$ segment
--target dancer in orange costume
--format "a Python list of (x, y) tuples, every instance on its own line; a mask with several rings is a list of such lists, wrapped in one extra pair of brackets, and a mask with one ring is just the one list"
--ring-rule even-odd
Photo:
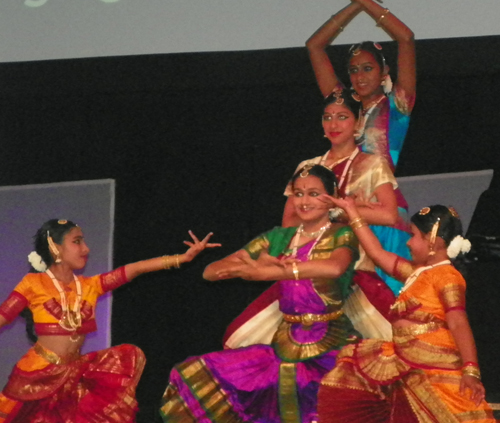
[(75, 276), (73, 272), (84, 268), (90, 251), (86, 244), (80, 227), (70, 221), (54, 219), (46, 222), (38, 231), (35, 237), (35, 251), (29, 255), (30, 264), (40, 273), (29, 273), (22, 280), (4, 303), (0, 305), (0, 327), (11, 321), (26, 308), (30, 310), (38, 338), (37, 342), (16, 364), (0, 397), (0, 423), (134, 423), (137, 409), (135, 390), (145, 364), (144, 354), (138, 347), (125, 344), (82, 355), (80, 349), (87, 334), (96, 330), (95, 309), (97, 298), (144, 273), (170, 268), (190, 261), (205, 248), (219, 245), (208, 243), (211, 233), (200, 242), (191, 232), (192, 242), (184, 242), (190, 247), (184, 254), (160, 257), (129, 264), (110, 272), (92, 277)]
[(329, 196), (328, 200), (347, 211), (351, 225), (368, 255), (385, 270), (406, 282), (390, 313), (393, 330), (393, 342), (369, 339), (342, 349), (336, 368), (323, 378), (318, 397), (319, 422), (391, 422), (395, 423), (494, 422), (492, 411), (484, 399), (485, 393), (480, 377), (475, 344), (465, 310), (465, 281), (449, 260), (468, 250), (471, 244), (461, 236), (462, 229), (460, 219), (454, 209), (439, 205), (424, 208), (412, 217), (412, 237), (408, 243), (413, 259), (412, 263), (382, 249), (378, 241), (359, 214), (352, 198), (336, 199)]

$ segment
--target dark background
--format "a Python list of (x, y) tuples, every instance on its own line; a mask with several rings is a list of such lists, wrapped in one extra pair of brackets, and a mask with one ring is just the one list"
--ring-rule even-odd
[[(114, 293), (112, 343), (134, 343), (145, 351), (148, 361), (138, 392), (141, 411), (138, 421), (155, 421), (159, 402), (173, 364), (193, 355), (220, 349), (223, 332), (229, 322), (268, 285), (242, 282), (207, 283), (200, 276), (205, 265), (241, 247), (255, 235), (280, 223), (284, 203), (283, 190), (298, 161), (324, 153), (329, 146), (322, 136), (321, 122), (322, 102), (304, 47), (279, 50), (97, 58), (0, 64), (2, 86), (0, 122), (0, 186), (109, 178), (116, 179), (115, 266), (154, 256), (183, 252), (188, 228), (201, 236), (212, 230), (223, 248), (203, 253), (195, 262), (173, 270), (142, 276)], [(498, 236), (498, 195), (500, 114), (498, 110), (500, 66), (500, 36), (417, 41), (418, 79), (417, 101), (396, 176), (495, 169), (491, 200), (486, 202), (478, 231)], [(500, 370), (496, 352), (500, 344), (498, 325), (500, 319), (499, 262), (477, 262), (469, 266), (469, 314), (475, 331), (485, 383), (492, 401), (500, 395)], [(346, 58), (347, 46), (331, 47), (331, 57)], [(394, 43), (383, 44), (390, 66), (395, 54)], [(338, 70), (345, 67), (343, 61), (334, 61)]]

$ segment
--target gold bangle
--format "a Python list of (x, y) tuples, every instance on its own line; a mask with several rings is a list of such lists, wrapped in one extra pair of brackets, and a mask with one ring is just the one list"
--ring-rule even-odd
[(294, 276), (295, 280), (299, 280), (300, 278), (299, 274), (299, 270), (296, 262), (293, 262), (292, 265), (292, 272)]
[(376, 26), (378, 27), (382, 26), (380, 25), (382, 21), (390, 12), (391, 11), (387, 8), (383, 10), (383, 12), (380, 16), (376, 23)]
[(161, 257), (163, 266), (164, 269), (167, 270), (171, 268), (170, 257), (171, 256), (165, 255)]
[(180, 267), (179, 254), (176, 254), (175, 256), (176, 264), (175, 266), (178, 270)]
[(363, 217), (359, 217), (350, 221), (349, 224), (353, 230), (355, 230), (367, 225), (367, 223)]
[(462, 368), (462, 374), (465, 375), (471, 376), (476, 378), (479, 380), (481, 380), (481, 375), (480, 371), (478, 367), (474, 365), (467, 365)]

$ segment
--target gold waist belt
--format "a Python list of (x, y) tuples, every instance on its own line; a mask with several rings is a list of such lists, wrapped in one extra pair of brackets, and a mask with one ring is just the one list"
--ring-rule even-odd
[(337, 311), (326, 314), (318, 314), (308, 313), (299, 315), (295, 315), (283, 314), (284, 320), (290, 323), (300, 323), (306, 326), (309, 326), (317, 322), (325, 322), (335, 320), (343, 314), (342, 310)]
[(80, 357), (80, 352), (78, 351), (74, 353), (65, 356), (61, 356), (37, 343), (33, 346), (34, 352), (52, 364), (58, 365), (62, 365), (67, 364), (76, 360)]
[(446, 326), (444, 322), (431, 322), (424, 324), (416, 324), (405, 327), (392, 327), (394, 337), (395, 336), (406, 336), (410, 335), (414, 336), (421, 335), (426, 333), (435, 331)]

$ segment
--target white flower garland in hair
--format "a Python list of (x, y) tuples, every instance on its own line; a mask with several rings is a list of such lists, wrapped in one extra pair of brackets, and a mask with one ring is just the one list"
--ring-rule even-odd
[(388, 94), (392, 92), (393, 84), (392, 80), (389, 74), (387, 74), (385, 78), (383, 86), (383, 90), (385, 94)]
[(465, 253), (469, 252), (471, 248), (471, 244), (469, 240), (464, 239), (461, 235), (457, 235), (450, 243), (447, 249), (447, 254), (449, 258), (453, 259), (457, 257), (461, 253)]
[(32, 267), (36, 270), (40, 272), (44, 272), (47, 268), (46, 264), (42, 258), (36, 251), (32, 251), (28, 256), (28, 260)]

